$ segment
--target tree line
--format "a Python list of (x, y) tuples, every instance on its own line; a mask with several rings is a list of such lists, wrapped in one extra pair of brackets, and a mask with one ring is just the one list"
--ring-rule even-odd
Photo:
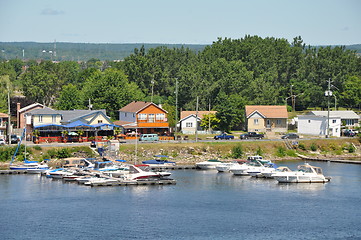
[[(361, 108), (361, 60), (353, 50), (347, 50), (344, 46), (316, 47), (306, 46), (301, 37), (295, 37), (291, 43), (284, 39), (270, 37), (266, 38), (248, 35), (240, 39), (220, 38), (199, 52), (186, 47), (170, 48), (162, 46), (146, 50), (144, 46), (134, 49), (133, 53), (121, 61), (116, 62), (91, 59), (85, 62), (65, 61), (58, 62), (30, 60), (26, 62), (16, 59), (0, 62), (0, 75), (7, 77), (1, 77), (1, 92), (5, 93), (10, 82), (12, 93), (20, 92), (28, 99), (59, 109), (83, 109), (88, 107), (90, 101), (94, 109), (106, 109), (111, 118), (116, 119), (118, 110), (133, 100), (151, 101), (162, 105), (169, 113), (170, 124), (174, 126), (175, 114), (181, 110), (195, 110), (197, 96), (199, 100), (199, 110), (217, 110), (217, 125), (219, 129), (228, 130), (239, 127), (243, 121), (244, 106), (248, 104), (263, 105), (291, 105), (291, 94), (296, 98), (295, 106), (298, 111), (314, 107), (327, 107), (327, 99), (325, 95), (328, 85), (327, 81), (331, 79), (331, 90), (338, 106), (349, 108)], [(6, 109), (6, 97), (2, 93), (0, 101), (0, 110)]]

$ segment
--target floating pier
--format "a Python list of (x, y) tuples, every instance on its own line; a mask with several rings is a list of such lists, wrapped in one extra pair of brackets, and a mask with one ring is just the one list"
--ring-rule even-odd
[(361, 164), (361, 160), (357, 160), (343, 159), (330, 159), (324, 158), (326, 159), (316, 158), (310, 157), (299, 154), (297, 154), (298, 156), (299, 157), (305, 160), (313, 161), (330, 162), (340, 163), (355, 164)]
[(94, 187), (99, 186), (131, 186), (150, 185), (172, 185), (176, 184), (176, 180), (157, 180), (153, 181), (145, 181), (129, 182), (125, 182), (121, 181), (117, 182), (94, 183), (86, 184), (86, 185)]
[(194, 165), (176, 165), (174, 166), (150, 166), (151, 169), (156, 171), (167, 170), (181, 170), (196, 169), (196, 166)]
[(25, 170), (0, 170), (0, 174), (27, 174), (27, 171)]

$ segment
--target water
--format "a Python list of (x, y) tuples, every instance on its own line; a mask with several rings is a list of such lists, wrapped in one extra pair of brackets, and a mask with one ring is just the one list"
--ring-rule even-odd
[[(173, 171), (173, 176), (177, 181), (177, 185), (158, 186), (90, 187), (53, 180), (34, 175), (0, 175), (0, 239), (7, 239), (194, 239), (198, 240), (207, 239), (361, 239), (361, 165), (326, 163), (312, 163), (322, 167), (326, 176), (332, 176), (331, 182), (324, 184), (279, 184), (274, 180), (256, 179), (248, 177), (236, 177), (229, 173), (217, 173), (216, 171), (182, 170)], [(292, 170), (300, 163), (288, 161), (288, 165)]]

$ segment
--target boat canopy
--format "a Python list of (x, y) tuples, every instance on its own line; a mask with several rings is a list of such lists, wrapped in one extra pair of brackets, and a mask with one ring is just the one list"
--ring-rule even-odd
[(169, 158), (169, 156), (165, 155), (156, 155), (153, 157), (164, 158)]

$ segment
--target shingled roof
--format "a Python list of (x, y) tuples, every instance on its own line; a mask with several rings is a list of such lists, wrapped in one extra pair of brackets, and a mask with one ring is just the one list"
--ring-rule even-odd
[(121, 112), (125, 112), (136, 113), (149, 106), (149, 105), (153, 105), (161, 109), (166, 112), (168, 112), (155, 104), (151, 102), (137, 101), (133, 101), (119, 110)]
[(288, 118), (288, 116), (287, 109), (285, 105), (247, 105), (246, 107), (245, 105), (246, 111), (246, 117), (248, 118), (255, 112), (257, 112), (264, 116), (266, 118)]

